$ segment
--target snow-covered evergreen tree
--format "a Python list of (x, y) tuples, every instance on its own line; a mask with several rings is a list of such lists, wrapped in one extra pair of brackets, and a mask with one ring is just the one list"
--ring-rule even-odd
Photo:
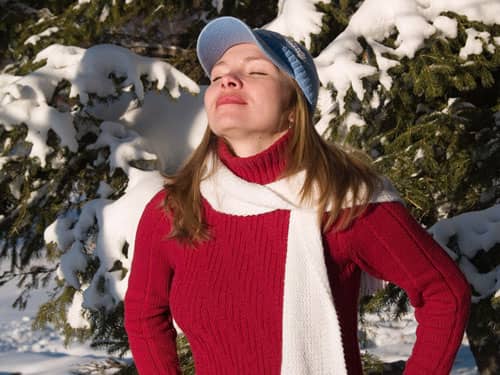
[[(10, 266), (0, 277), (0, 283), (16, 278), (23, 290), (16, 304), (22, 308), (31, 289), (54, 278), (58, 281), (51, 300), (40, 307), (37, 324), (51, 323), (62, 330), (69, 342), (74, 338), (86, 339), (113, 352), (124, 353), (128, 347), (123, 325), (122, 300), (126, 289), (137, 221), (144, 205), (163, 182), (155, 169), (171, 173), (197, 144), (206, 122), (201, 100), (205, 79), (195, 57), (195, 37), (208, 20), (219, 15), (234, 15), (254, 26), (265, 27), (289, 35), (307, 46), (314, 55), (323, 85), (316, 117), (318, 131), (339, 143), (360, 147), (373, 157), (378, 168), (393, 180), (414, 216), (428, 229), (462, 268), (474, 290), (473, 308), (467, 334), (480, 371), (487, 373), (489, 366), (499, 366), (500, 248), (500, 1), (392, 0), (381, 3), (375, 0), (354, 1), (284, 0), (273, 2), (226, 0), (154, 1), (122, 0), (37, 1), (29, 6), (18, 0), (1, 1), (0, 73), (0, 258)], [(402, 310), (407, 306), (404, 293), (392, 286), (365, 303), (368, 310), (396, 304)], [(188, 351), (181, 347), (186, 373), (193, 370)]]

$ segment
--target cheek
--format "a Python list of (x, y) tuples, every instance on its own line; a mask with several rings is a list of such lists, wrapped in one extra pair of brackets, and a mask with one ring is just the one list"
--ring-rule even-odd
[(294, 88), (291, 83), (287, 82), (283, 82), (280, 91), (280, 96), (281, 102), (283, 106), (285, 109), (289, 109), (291, 107)]
[(209, 110), (212, 106), (214, 102), (215, 98), (215, 91), (212, 86), (208, 86), (208, 87), (205, 92), (204, 97), (204, 106), (206, 111), (209, 112)]

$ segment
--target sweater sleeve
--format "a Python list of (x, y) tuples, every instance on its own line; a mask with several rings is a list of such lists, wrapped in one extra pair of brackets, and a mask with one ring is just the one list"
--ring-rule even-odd
[(127, 291), (125, 298), (125, 327), (128, 337), (131, 351), (138, 370), (140, 374), (171, 375), (181, 374), (176, 350), (176, 331), (173, 325), (169, 307), (169, 292), (173, 271), (164, 252), (165, 248), (160, 246), (161, 238), (168, 232), (165, 217), (159, 206), (165, 193), (158, 193), (147, 205), (141, 217), (136, 234), (135, 247)]
[(440, 246), (413, 218), (402, 204), (395, 202), (371, 204), (367, 210), (350, 229), (352, 246), (351, 251), (355, 262), (365, 271), (374, 276), (394, 283), (406, 291), (415, 310), (415, 317), (418, 323), (415, 346), (405, 368), (405, 375), (425, 374), (442, 375), (449, 374), (462, 339), (469, 313), (471, 292), (469, 285), (460, 270)]

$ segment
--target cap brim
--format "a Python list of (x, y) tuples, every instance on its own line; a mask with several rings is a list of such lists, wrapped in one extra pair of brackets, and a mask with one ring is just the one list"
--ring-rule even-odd
[(244, 43), (254, 43), (260, 46), (259, 42), (252, 30), (243, 22), (233, 17), (227, 16), (218, 18), (208, 23), (199, 35), (197, 43), (197, 51), (198, 59), (208, 77), (210, 75), (213, 65), (217, 62), (227, 49), (237, 44)]

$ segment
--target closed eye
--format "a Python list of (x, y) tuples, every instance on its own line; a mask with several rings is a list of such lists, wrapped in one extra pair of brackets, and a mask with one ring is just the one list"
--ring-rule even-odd
[(266, 75), (268, 74), (264, 72), (260, 72), (254, 71), (256, 72), (250, 72), (251, 75)]

